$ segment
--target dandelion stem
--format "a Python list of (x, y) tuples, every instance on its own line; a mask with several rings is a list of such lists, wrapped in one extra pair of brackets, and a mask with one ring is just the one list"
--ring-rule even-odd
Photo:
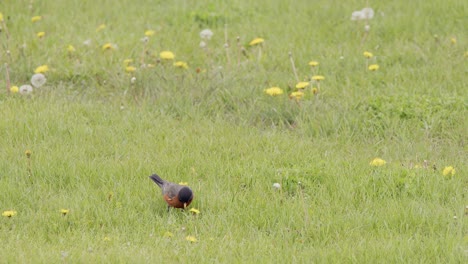
[(299, 80), (296, 69), (294, 61), (292, 56), (292, 52), (290, 50), (289, 55), (289, 56), (291, 63), (294, 75), (295, 75), (296, 81), (297, 82), (299, 82)]
[(11, 92), (10, 91), (10, 87), (11, 85), (10, 81), (9, 70), (8, 63), (5, 63), (5, 67), (6, 81), (6, 85), (7, 93)]

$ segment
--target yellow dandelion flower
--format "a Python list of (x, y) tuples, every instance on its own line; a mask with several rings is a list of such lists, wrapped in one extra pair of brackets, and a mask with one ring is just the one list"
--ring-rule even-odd
[(309, 85), (309, 82), (300, 82), (298, 83), (297, 83), (295, 87), (298, 89), (303, 89)]
[(293, 98), (297, 100), (301, 99), (304, 95), (305, 94), (301, 91), (295, 91), (297, 92), (292, 92), (289, 97), (292, 99)]
[(180, 61), (178, 61), (174, 63), (174, 66), (178, 68), (188, 69), (188, 64), (186, 62)]
[(103, 51), (110, 50), (114, 50), (115, 48), (113, 44), (111, 43), (107, 43), (103, 45), (102, 48)]
[(454, 37), (453, 36), (450, 40), (452, 44), (456, 44), (457, 43), (457, 39)]
[(40, 21), (42, 18), (42, 16), (35, 16), (31, 18), (31, 21), (34, 23)]
[(372, 160), (369, 164), (372, 166), (382, 166), (386, 164), (386, 161), (380, 158), (376, 158)]
[(45, 32), (38, 32), (36, 35), (37, 37), (41, 39), (42, 38), (45, 36)]
[(368, 59), (373, 57), (373, 54), (370, 52), (366, 51), (362, 54), (367, 58), (368, 58)]
[(123, 62), (125, 66), (126, 66), (130, 65), (133, 61), (133, 59), (125, 59)]
[(75, 47), (71, 45), (68, 45), (67, 47), (67, 51), (70, 53), (72, 53), (76, 51)]
[(179, 185), (186, 186), (188, 186), (188, 182), (179, 182)]
[(249, 44), (249, 46), (254, 46), (260, 44), (264, 42), (264, 39), (262, 38), (256, 38), (252, 40)]
[(188, 211), (191, 212), (195, 214), (199, 214), (200, 212), (198, 209), (192, 208)]
[(315, 61), (310, 61), (308, 64), (313, 67), (315, 67), (319, 65), (319, 62)]
[(314, 75), (313, 77), (312, 75), (312, 80), (319, 81), (323, 80), (326, 78), (324, 76), (320, 75)]
[(153, 30), (146, 30), (144, 34), (145, 34), (145, 36), (149, 37), (154, 35), (155, 33), (155, 31)]
[(30, 150), (26, 150), (25, 153), (26, 157), (29, 158), (31, 157), (32, 153), (32, 151)]
[(174, 236), (172, 232), (166, 231), (163, 236), (166, 237), (168, 237), (169, 238)]
[(62, 209), (61, 208), (60, 213), (64, 216), (68, 214), (70, 210), (68, 209)]
[(107, 241), (105, 242), (111, 241), (111, 238), (107, 236), (106, 235), (103, 239), (103, 241)]
[(368, 69), (371, 71), (377, 71), (379, 69), (379, 65), (377, 64), (372, 64), (368, 66)]
[(149, 68), (153, 68), (156, 66), (153, 64), (147, 64), (146, 66)]
[(16, 215), (17, 213), (16, 211), (12, 210), (7, 210), (9, 211), (4, 211), (2, 214), (2, 216), (11, 218), (12, 217)]
[(48, 65), (40, 65), (42, 66), (38, 66), (35, 70), (34, 73), (47, 73), (45, 72), (49, 71)]
[(0, 13), (0, 22), (3, 22), (4, 20), (3, 15), (4, 14)]
[(19, 87), (17, 86), (11, 86), (10, 88), (10, 92), (14, 94), (14, 93), (18, 93), (19, 91)]
[(193, 236), (187, 236), (186, 239), (187, 241), (192, 242), (197, 242), (197, 239)]
[(265, 89), (264, 92), (269, 95), (271, 96), (275, 96), (283, 94), (283, 90), (281, 88), (277, 87), (270, 87), (272, 88)]
[(444, 168), (443, 172), (442, 172), (444, 176), (450, 176), (448, 177), (455, 175), (456, 171), (454, 167), (452, 166), (448, 166)]
[(101, 24), (96, 28), (96, 32), (98, 32), (103, 30), (107, 27), (106, 26), (105, 24)]
[(173, 53), (170, 51), (162, 51), (160, 54), (160, 58), (164, 60), (173, 60), (175, 57), (174, 53)]
[(132, 66), (127, 66), (126, 68), (125, 66), (125, 71), (129, 73), (135, 72), (136, 71), (136, 67)]
[(311, 89), (312, 94), (314, 94), (314, 95), (318, 94), (319, 91), (318, 88), (314, 87)]

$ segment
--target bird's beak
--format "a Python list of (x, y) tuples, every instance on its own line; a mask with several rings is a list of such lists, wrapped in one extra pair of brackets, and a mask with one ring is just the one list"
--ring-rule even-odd
[(184, 210), (187, 206), (187, 203), (184, 203)]

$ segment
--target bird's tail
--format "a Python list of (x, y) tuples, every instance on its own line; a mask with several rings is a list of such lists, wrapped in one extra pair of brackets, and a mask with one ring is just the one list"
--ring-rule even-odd
[(156, 174), (154, 174), (148, 177), (155, 182), (159, 187), (163, 187), (161, 186), (164, 184), (164, 180), (159, 176)]

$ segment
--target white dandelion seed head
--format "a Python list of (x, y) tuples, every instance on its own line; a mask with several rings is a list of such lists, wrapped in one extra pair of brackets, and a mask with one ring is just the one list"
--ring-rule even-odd
[(86, 46), (91, 46), (92, 42), (91, 39), (88, 39), (86, 40), (82, 43)]
[(130, 81), (132, 85), (133, 84), (136, 82), (136, 77), (132, 77)]
[(202, 48), (204, 48), (208, 45), (203, 41), (201, 41), (199, 45), (201, 49)]
[(353, 21), (360, 20), (362, 16), (363, 16), (361, 11), (354, 11), (351, 16), (351, 20)]
[(200, 32), (200, 37), (203, 39), (209, 40), (213, 36), (213, 32), (209, 29), (205, 29)]
[(149, 37), (147, 36), (143, 37), (141, 40), (141, 42), (146, 43), (150, 42), (149, 41)]
[(364, 28), (366, 32), (369, 32), (370, 30), (370, 25), (365, 25)]
[(43, 74), (39, 73), (35, 74), (31, 77), (31, 84), (36, 88), (38, 88), (42, 86), (46, 83), (46, 78)]
[(281, 187), (282, 186), (278, 183), (274, 183), (273, 186), (274, 189), (280, 189)]
[(28, 94), (32, 92), (33, 91), (33, 87), (30, 85), (22, 85), (21, 87), (20, 85), (19, 92), (21, 94)]
[(362, 19), (372, 19), (374, 16), (374, 10), (372, 8), (368, 7), (361, 9), (362, 17)]

